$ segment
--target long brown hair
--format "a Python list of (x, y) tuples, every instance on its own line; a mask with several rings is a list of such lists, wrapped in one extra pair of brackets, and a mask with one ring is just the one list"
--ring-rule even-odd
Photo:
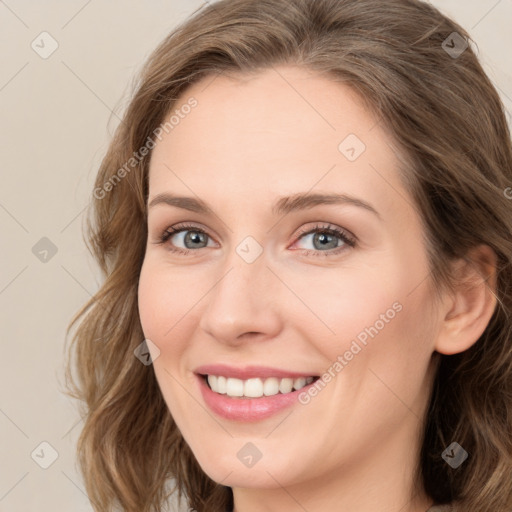
[[(69, 350), (67, 373), (69, 393), (82, 402), (84, 425), (78, 444), (78, 457), (87, 490), (96, 511), (106, 512), (116, 506), (128, 512), (159, 511), (175, 488), (197, 512), (224, 512), (233, 506), (232, 489), (214, 482), (202, 471), (170, 415), (157, 384), (153, 369), (134, 358), (134, 351), (144, 338), (137, 310), (137, 287), (147, 238), (146, 209), (150, 155), (134, 158), (149, 142), (187, 86), (205, 77), (221, 73), (253, 73), (282, 63), (301, 66), (351, 85), (394, 138), (403, 158), (401, 176), (420, 213), (424, 225), (433, 282), (437, 288), (450, 285), (449, 261), (465, 257), (472, 246), (488, 244), (498, 255), (496, 294), (498, 304), (484, 334), (467, 352), (440, 358), (424, 429), (417, 477), (436, 504), (453, 502), (455, 512), (499, 512), (512, 509), (512, 189), (512, 144), (502, 102), (478, 61), (471, 44), (458, 55), (449, 49), (472, 40), (465, 30), (429, 4), (415, 0), (223, 0), (200, 9), (161, 43), (142, 69), (133, 97), (108, 149), (97, 176), (87, 228), (87, 242), (104, 275), (104, 283), (92, 299), (75, 315), (67, 330), (77, 327)], [(455, 440), (469, 453), (469, 459), (455, 471), (441, 458), (442, 451)]]

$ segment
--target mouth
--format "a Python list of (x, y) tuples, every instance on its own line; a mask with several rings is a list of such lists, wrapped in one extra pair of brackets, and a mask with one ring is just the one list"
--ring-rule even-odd
[(316, 382), (319, 378), (319, 376), (286, 377), (282, 378), (274, 377), (254, 377), (247, 379), (242, 379), (220, 375), (206, 374), (198, 374), (212, 392), (232, 398), (246, 399), (250, 399), (290, 394)]
[(296, 371), (259, 365), (243, 366), (231, 366), (223, 364), (209, 364), (195, 368), (194, 372), (200, 393), (206, 406), (217, 416), (227, 420), (239, 422), (257, 422), (270, 417), (298, 404), (303, 404), (300, 399), (301, 394), (306, 393), (321, 377), (312, 373)]

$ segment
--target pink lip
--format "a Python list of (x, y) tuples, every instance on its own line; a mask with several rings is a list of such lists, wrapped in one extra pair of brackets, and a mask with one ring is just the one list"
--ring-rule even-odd
[(258, 366), (249, 366), (242, 368), (231, 367), (223, 364), (213, 364), (211, 365), (204, 365), (197, 368), (193, 371), (197, 374), (206, 375), (212, 375), (236, 378), (243, 380), (260, 377), (261, 378), (268, 378), (273, 377), (281, 379), (282, 378), (296, 378), (313, 376), (317, 376), (309, 373), (301, 373), (282, 370), (268, 367)]
[(299, 394), (309, 389), (309, 387), (315, 385), (315, 381), (299, 390), (284, 394), (278, 394), (271, 396), (265, 396), (258, 398), (236, 397), (231, 397), (217, 393), (210, 389), (204, 377), (200, 375), (196, 375), (201, 393), (206, 404), (213, 413), (225, 419), (242, 422), (253, 422), (265, 419), (297, 403)]

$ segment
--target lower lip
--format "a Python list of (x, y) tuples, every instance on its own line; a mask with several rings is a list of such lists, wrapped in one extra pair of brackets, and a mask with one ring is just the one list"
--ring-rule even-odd
[(221, 417), (230, 420), (245, 422), (252, 422), (262, 420), (271, 416), (297, 403), (299, 394), (307, 390), (316, 383), (315, 381), (299, 390), (284, 394), (279, 393), (275, 395), (256, 398), (245, 398), (230, 397), (226, 395), (217, 393), (210, 389), (205, 380), (201, 375), (195, 375), (198, 379), (201, 392), (206, 405), (216, 414)]

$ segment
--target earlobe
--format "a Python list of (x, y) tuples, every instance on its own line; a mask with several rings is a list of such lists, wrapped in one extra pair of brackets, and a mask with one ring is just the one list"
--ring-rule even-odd
[(497, 274), (497, 257), (493, 249), (486, 245), (481, 245), (470, 250), (465, 259), (458, 261), (454, 270), (455, 282), (455, 288), (447, 299), (442, 324), (435, 345), (435, 350), (440, 353), (448, 355), (459, 353), (466, 350), (476, 343), (485, 330), (491, 319), (497, 303), (496, 290)]

